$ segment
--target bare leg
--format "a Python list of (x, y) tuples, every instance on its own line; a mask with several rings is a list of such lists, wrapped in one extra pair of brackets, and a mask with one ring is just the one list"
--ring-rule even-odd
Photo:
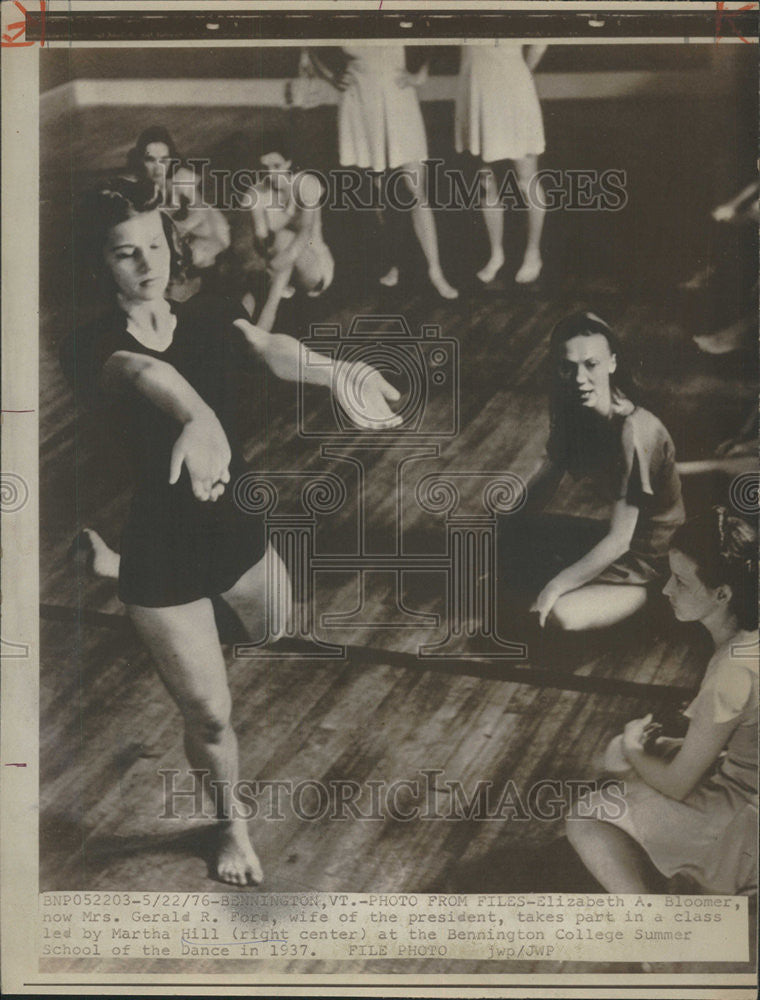
[(515, 277), (517, 283), (528, 284), (536, 280), (540, 274), (542, 267), (540, 245), (545, 215), (545, 200), (542, 186), (535, 176), (537, 172), (537, 155), (532, 154), (514, 161), (520, 188), (528, 208), (528, 228), (526, 248), (522, 264)]
[[(290, 281), (293, 268), (292, 264), (286, 267), (270, 271), (270, 285), (266, 299), (257, 323), (260, 328), (270, 332), (273, 328), (275, 323), (277, 310), (281, 299), (289, 297), (292, 293)], [(280, 230), (275, 236), (273, 247), (274, 253), (278, 253), (286, 249), (295, 238), (295, 234), (289, 230)]]
[(155, 660), (159, 674), (183, 716), (186, 754), (191, 767), (207, 773), (206, 789), (215, 803), (220, 827), (220, 841), (216, 861), (218, 878), (234, 885), (257, 884), (263, 877), (261, 866), (249, 839), (245, 819), (235, 816), (231, 793), (238, 778), (238, 754), (237, 741), (230, 722), (231, 699), (211, 602), (203, 599), (183, 606), (163, 608), (128, 607), (129, 614), (136, 628)]
[(640, 894), (652, 891), (654, 868), (643, 848), (624, 831), (602, 820), (579, 817), (572, 812), (566, 823), (566, 831), (568, 839), (588, 870), (609, 893)]
[(581, 631), (606, 628), (619, 623), (630, 617), (645, 605), (647, 598), (646, 587), (633, 585), (597, 584), (592, 583), (562, 596), (555, 604), (548, 618), (549, 623), (560, 629), (568, 631)]
[(495, 176), (492, 170), (486, 166), (481, 173), (481, 188), (482, 194), (481, 209), (488, 236), (490, 248), (490, 257), (487, 263), (477, 274), (478, 279), (485, 284), (493, 280), (505, 261), (503, 249), (504, 223), (504, 208), (499, 202), (499, 193)]
[(458, 297), (458, 292), (446, 280), (441, 269), (438, 245), (437, 229), (433, 211), (427, 202), (427, 193), (423, 165), (419, 162), (404, 165), (404, 179), (409, 190), (416, 198), (411, 210), (413, 227), (419, 243), (427, 262), (429, 279), (438, 293), (445, 299), (454, 299)]
[(291, 630), (293, 617), (292, 587), (287, 568), (271, 542), (265, 554), (259, 562), (252, 567), (227, 591), (222, 595), (242, 621), (253, 642), (273, 641), (285, 635)]

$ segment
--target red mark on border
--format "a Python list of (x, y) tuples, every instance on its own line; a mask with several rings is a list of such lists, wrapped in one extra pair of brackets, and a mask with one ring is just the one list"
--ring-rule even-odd
[(25, 763), (7, 763), (3, 765), (6, 766), (10, 766), (14, 767), (25, 768), (27, 767), (27, 763), (23, 762)]
[[(34, 45), (34, 41), (25, 40), (27, 10), (19, 0), (13, 0), (15, 6), (23, 16), (24, 20), (14, 22), (7, 25), (8, 31), (3, 32), (0, 42), (0, 47), (11, 48), (26, 47)], [(45, 26), (46, 0), (39, 0), (41, 19), (41, 33), (39, 43), (41, 47), (45, 45)]]
[(725, 2), (716, 2), (716, 28), (715, 37), (716, 43), (720, 41), (723, 36), (723, 32), (721, 27), (724, 20), (727, 21), (735, 37), (739, 38), (743, 42), (749, 44), (749, 40), (743, 36), (733, 22), (736, 15), (753, 10), (758, 9), (760, 4), (756, 3), (745, 4), (738, 8), (727, 10)]

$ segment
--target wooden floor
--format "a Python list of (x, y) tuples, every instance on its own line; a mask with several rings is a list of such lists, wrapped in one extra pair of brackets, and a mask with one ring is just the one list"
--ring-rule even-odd
[[(678, 626), (656, 612), (641, 626), (566, 649), (532, 647), (523, 664), (487, 662), (463, 655), (438, 663), (418, 659), (418, 646), (442, 638), (444, 628), (372, 629), (358, 625), (318, 630), (321, 639), (346, 644), (345, 659), (245, 659), (227, 655), (244, 779), (396, 780), (418, 778), (422, 769), (438, 768), (472, 792), (480, 780), (527, 790), (538, 779), (588, 778), (596, 755), (625, 722), (697, 688), (707, 656), (707, 645), (693, 626)], [(81, 525), (93, 526), (114, 546), (129, 496), (126, 473), (108, 460), (104, 431), (86, 418), (75, 421), (71, 397), (58, 370), (57, 349), (71, 315), (64, 282), (56, 278), (54, 253), (43, 248), (40, 427), (42, 660), (41, 693), (41, 889), (214, 889), (207, 872), (208, 825), (160, 819), (164, 802), (160, 769), (184, 769), (180, 719), (125, 619), (111, 581), (92, 581), (65, 559), (68, 544)], [(648, 406), (668, 425), (681, 460), (703, 458), (740, 426), (757, 391), (755, 358), (704, 359), (690, 348), (692, 310), (674, 287), (694, 263), (690, 249), (706, 236), (699, 212), (685, 205), (696, 190), (703, 209), (714, 196), (708, 175), (697, 172), (691, 193), (673, 192), (671, 211), (692, 226), (691, 235), (657, 247), (651, 263), (643, 259), (637, 210), (655, 219), (666, 202), (637, 148), (632, 216), (548, 219), (546, 274), (538, 289), (527, 291), (501, 278), (488, 290), (474, 290), (467, 274), (485, 246), (478, 219), (455, 214), (440, 221), (445, 264), (464, 291), (457, 303), (436, 302), (425, 292), (416, 257), (408, 256), (412, 276), (391, 296), (378, 295), (371, 244), (336, 238), (337, 282), (308, 318), (296, 301), (281, 312), (281, 327), (303, 337), (309, 317), (348, 325), (356, 314), (403, 313), (410, 325), (439, 324), (442, 336), (458, 339), (461, 361), (460, 432), (433, 456), (414, 463), (415, 478), (431, 472), (529, 472), (546, 439), (546, 346), (553, 323), (570, 310), (589, 306), (609, 320), (635, 355)], [(367, 891), (580, 890), (594, 888), (589, 877), (561, 846), (561, 822), (303, 821), (286, 809), (286, 819), (250, 824), (266, 873), (265, 889)], [(344, 478), (350, 497), (358, 486), (349, 465), (327, 457), (295, 431), (295, 388), (271, 385), (265, 436), (252, 426), (245, 453), (253, 469), (329, 471)], [(71, 149), (75, 189), (89, 172), (117, 165), (146, 114), (110, 110), (51, 124), (47, 149)], [(388, 449), (366, 456), (367, 501), (378, 533), (394, 525), (394, 453)], [(402, 492), (405, 544), (427, 553), (443, 552), (445, 520), (422, 512), (410, 489)], [(65, 228), (61, 174), (43, 162), (43, 244), (52, 248)], [(322, 580), (315, 601), (317, 615), (348, 610), (357, 603), (357, 579), (347, 572)], [(420, 612), (442, 613), (444, 597), (440, 576), (404, 578), (404, 605)], [(355, 511), (350, 504), (325, 526), (319, 542), (325, 552), (355, 531)], [(579, 489), (565, 486), (553, 509), (601, 516)], [(244, 125), (239, 111), (209, 117), (209, 144)], [(396, 607), (385, 579), (365, 594), (368, 614)], [(461, 972), (531, 971), (528, 964), (462, 963)], [(290, 972), (351, 972), (350, 963), (293, 963)], [(610, 113), (604, 134), (624, 153), (631, 141)], [(688, 493), (692, 508), (728, 485), (713, 480)], [(327, 401), (314, 392), (307, 401), (314, 420), (326, 411)], [(187, 149), (192, 125), (179, 114), (177, 131)], [(434, 964), (421, 962), (398, 971), (435, 972)], [(165, 962), (145, 962), (141, 971), (171, 971)], [(574, 250), (580, 232), (590, 249), (588, 258)], [(67, 971), (67, 961), (55, 960), (45, 969)], [(713, 120), (706, 114), (692, 142)], [(379, 961), (363, 971), (389, 971)], [(686, 147), (681, 165), (695, 166)], [(542, 962), (535, 971), (561, 971)]]

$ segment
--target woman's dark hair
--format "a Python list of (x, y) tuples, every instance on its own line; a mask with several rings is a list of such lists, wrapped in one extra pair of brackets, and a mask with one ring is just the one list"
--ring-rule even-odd
[(167, 176), (171, 177), (181, 163), (181, 159), (174, 141), (168, 130), (164, 126), (154, 125), (143, 130), (139, 135), (134, 146), (127, 155), (127, 164), (128, 170), (139, 178), (144, 175), (144, 158), (148, 145), (160, 142), (167, 146), (171, 162), (167, 171)]
[[(112, 290), (112, 280), (104, 262), (103, 253), (109, 231), (115, 226), (137, 215), (159, 209), (162, 203), (161, 192), (147, 179), (134, 180), (124, 177), (117, 177), (99, 188), (88, 192), (83, 197), (74, 221), (74, 254), (81, 278), (95, 286), (90, 290), (93, 294), (99, 291), (103, 294)], [(171, 277), (181, 278), (190, 262), (189, 252), (180, 239), (171, 218), (162, 210), (160, 216), (171, 254)]]
[(548, 450), (551, 458), (571, 469), (577, 464), (582, 464), (585, 437), (593, 433), (594, 418), (587, 414), (568, 391), (567, 383), (560, 376), (563, 348), (568, 341), (579, 336), (601, 335), (606, 339), (610, 352), (616, 359), (616, 369), (610, 376), (610, 386), (613, 402), (619, 403), (626, 399), (635, 405), (639, 400), (639, 391), (617, 337), (607, 323), (592, 312), (582, 311), (568, 315), (557, 323), (551, 334), (549, 352), (551, 369), (550, 414), (551, 429)]
[(690, 519), (677, 529), (671, 540), (671, 546), (695, 562), (699, 579), (711, 590), (725, 584), (731, 588), (732, 595), (729, 607), (736, 616), (740, 629), (755, 630), (758, 624), (758, 542), (756, 528), (743, 518), (729, 513), (725, 507), (717, 507), (708, 513)]

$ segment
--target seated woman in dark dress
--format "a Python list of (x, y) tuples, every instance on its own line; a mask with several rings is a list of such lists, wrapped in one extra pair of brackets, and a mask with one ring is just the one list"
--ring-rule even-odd
[[(122, 539), (118, 592), (136, 629), (153, 655), (162, 679), (184, 717), (186, 752), (192, 767), (230, 788), (238, 774), (237, 742), (230, 721), (230, 694), (211, 599), (222, 594), (254, 637), (262, 634), (262, 622), (270, 618), (269, 634), (282, 630), (290, 617), (291, 593), (287, 570), (274, 549), (266, 550), (261, 522), (235, 505), (230, 487), (245, 468), (236, 434), (238, 404), (256, 405), (255, 398), (236, 396), (236, 373), (246, 362), (263, 383), (259, 398), (266, 398), (264, 381), (270, 373), (287, 380), (309, 379), (329, 387), (358, 426), (395, 426), (400, 422), (387, 405), (399, 398), (397, 391), (369, 366), (334, 362), (304, 365), (303, 347), (291, 337), (263, 332), (245, 319), (240, 309), (222, 299), (199, 295), (184, 303), (170, 303), (164, 298), (172, 267), (173, 223), (159, 209), (160, 195), (153, 185), (121, 178), (91, 196), (77, 220), (87, 231), (79, 234), (110, 285), (111, 310), (98, 321), (77, 330), (64, 345), (62, 360), (80, 402), (113, 403), (113, 427), (133, 456), (136, 487)], [(218, 878), (237, 885), (260, 881), (262, 872), (243, 820), (232, 815), (227, 801), (219, 810), (220, 836), (216, 865)]]
[[(635, 392), (613, 332), (597, 315), (583, 312), (566, 317), (553, 330), (550, 347), (552, 368), (551, 427), (546, 456), (528, 483), (528, 502), (521, 513), (505, 518), (501, 558), (507, 581), (517, 580), (522, 588), (529, 578), (539, 593), (530, 609), (538, 614), (541, 627), (548, 623), (565, 630), (599, 629), (624, 621), (644, 605), (649, 588), (660, 585), (666, 574), (669, 539), (684, 517), (679, 478), (675, 467), (674, 446), (666, 428), (653, 414), (636, 404)], [(553, 539), (549, 519), (542, 516), (531, 522), (531, 514), (541, 510), (555, 494), (565, 473), (589, 479), (599, 499), (611, 505), (608, 527), (563, 561), (555, 546), (567, 542), (568, 524)]]

